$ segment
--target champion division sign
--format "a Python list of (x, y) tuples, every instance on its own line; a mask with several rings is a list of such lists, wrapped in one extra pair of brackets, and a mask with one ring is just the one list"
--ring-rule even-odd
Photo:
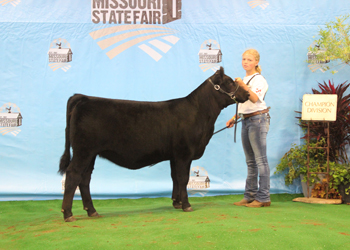
[(337, 112), (337, 94), (306, 94), (303, 96), (302, 111), (302, 120), (315, 121), (335, 121)]
[(181, 0), (92, 0), (91, 13), (92, 22), (96, 24), (102, 23), (117, 24), (165, 24), (181, 18)]

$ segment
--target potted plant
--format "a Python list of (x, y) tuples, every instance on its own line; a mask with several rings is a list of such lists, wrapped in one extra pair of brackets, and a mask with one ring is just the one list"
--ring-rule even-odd
[[(350, 144), (350, 95), (344, 93), (349, 89), (350, 83), (344, 82), (335, 87), (335, 84), (330, 81), (327, 82), (319, 83), (318, 84), (320, 90), (312, 89), (312, 94), (336, 94), (338, 98), (337, 99), (337, 118), (335, 122), (330, 122), (329, 126), (330, 128), (330, 161), (335, 162), (339, 162), (344, 163), (348, 162), (348, 158), (346, 152), (346, 146)], [(299, 125), (303, 130), (305, 135), (302, 139), (308, 139), (306, 138), (314, 139), (325, 138), (327, 135), (322, 122), (309, 122), (310, 134), (307, 133), (308, 122), (302, 121), (300, 116), (297, 117), (299, 120)], [(300, 115), (302, 113), (297, 111)]]
[(330, 187), (339, 192), (340, 196), (341, 194), (342, 203), (350, 205), (350, 164), (348, 163), (342, 163), (344, 164), (337, 163), (333, 163), (330, 168)]
[[(323, 198), (324, 188), (329, 181), (329, 194), (334, 198), (339, 196), (337, 190), (341, 182), (348, 183), (344, 169), (349, 162), (346, 151), (346, 146), (350, 144), (350, 95), (344, 95), (350, 85), (346, 82), (339, 84), (337, 87), (330, 81), (317, 84), (321, 90), (312, 89), (313, 94), (337, 94), (338, 98), (337, 105), (337, 118), (335, 122), (330, 122), (329, 126), (330, 130), (330, 149), (329, 153), (330, 169), (330, 176), (329, 180), (321, 176), (312, 174), (308, 184), (314, 184), (321, 180), (313, 189), (312, 196)], [(281, 161), (278, 165), (275, 174), (281, 173), (285, 173), (285, 181), (286, 185), (293, 184), (291, 183), (303, 173), (302, 182), (306, 182), (307, 166), (307, 143), (300, 145), (292, 145), (291, 149), (281, 158)], [(298, 116), (299, 124), (304, 133), (303, 139), (309, 139), (310, 147), (323, 147), (325, 144), (326, 132), (324, 123), (320, 122), (310, 122), (302, 121), (300, 116)], [(324, 150), (310, 149), (309, 159), (310, 165), (309, 172), (326, 172), (327, 168), (327, 159)], [(309, 125), (309, 133), (307, 130)], [(302, 113), (297, 111), (298, 114)]]
[[(310, 197), (315, 198), (322, 198), (337, 199), (341, 199), (341, 196), (338, 190), (338, 187), (334, 181), (334, 179), (332, 175), (332, 170), (336, 169), (336, 164), (338, 163), (333, 162), (329, 162), (329, 166), (330, 170), (328, 179), (326, 174), (322, 174), (319, 182), (315, 183), (312, 188)], [(328, 187), (328, 191), (327, 193), (327, 189)], [(328, 197), (327, 195), (328, 192)]]
[[(282, 157), (280, 162), (277, 166), (276, 170), (273, 174), (280, 174), (284, 173), (285, 183), (287, 186), (293, 184), (296, 179), (300, 178), (302, 182), (302, 185), (304, 196), (307, 196), (307, 188), (306, 184), (307, 180), (307, 144), (306, 143), (299, 145), (293, 144), (289, 151)], [(323, 172), (327, 169), (326, 162), (326, 156), (324, 150), (316, 149), (309, 149), (309, 172)], [(323, 176), (318, 174), (311, 174), (309, 179), (310, 191), (311, 195), (311, 190), (316, 183), (323, 179)], [(310, 143), (310, 147), (323, 147), (325, 143), (325, 139), (321, 138), (319, 141), (313, 140)]]

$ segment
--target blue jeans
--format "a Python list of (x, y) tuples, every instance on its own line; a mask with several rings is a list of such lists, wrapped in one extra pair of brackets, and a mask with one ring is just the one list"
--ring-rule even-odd
[[(266, 139), (269, 128), (270, 121), (270, 117), (268, 113), (254, 116), (243, 119), (242, 124), (242, 131), (241, 133), (242, 143), (245, 154), (248, 171), (248, 177), (247, 175), (244, 197), (248, 201), (256, 200), (260, 202), (270, 202), (270, 196), (269, 192), (270, 188), (270, 172), (266, 152)], [(259, 177), (259, 187), (258, 184), (258, 175)]]

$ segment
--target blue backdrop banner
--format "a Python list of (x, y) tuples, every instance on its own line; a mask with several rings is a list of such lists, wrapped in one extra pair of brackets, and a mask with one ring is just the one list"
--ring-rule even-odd
[[(298, 127), (295, 111), (301, 111), (301, 98), (319, 83), (331, 79), (337, 84), (348, 80), (349, 68), (340, 68), (338, 73), (322, 72), (317, 64), (311, 65), (307, 63), (307, 49), (314, 41), (320, 27), (339, 16), (350, 13), (350, 1), (304, 0), (289, 1), (273, 0), (113, 0), (0, 0), (0, 171), (0, 200), (31, 199), (48, 199), (62, 196), (64, 177), (57, 174), (59, 161), (64, 149), (66, 114), (66, 104), (69, 97), (76, 93), (109, 98), (144, 101), (162, 101), (186, 96), (222, 66), (231, 78), (242, 77), (246, 74), (241, 65), (241, 55), (248, 48), (255, 48), (260, 52), (262, 73), (270, 86), (265, 100), (270, 107), (271, 123), (267, 141), (268, 159), (271, 170), (271, 193), (301, 193), (300, 181), (290, 186), (284, 185), (284, 176), (273, 174), (279, 161), (293, 143), (299, 144), (302, 133)], [(237, 144), (233, 141), (234, 129), (227, 129), (213, 136), (202, 158), (192, 163), (188, 188), (191, 195), (210, 195), (243, 193), (247, 171), (238, 125)], [(97, 197), (142, 197), (170, 196), (172, 188), (169, 161), (135, 171), (119, 167), (99, 157), (96, 162), (91, 184), (91, 193)], [(223, 128), (236, 111), (233, 104), (222, 111), (216, 122), (216, 130)]]

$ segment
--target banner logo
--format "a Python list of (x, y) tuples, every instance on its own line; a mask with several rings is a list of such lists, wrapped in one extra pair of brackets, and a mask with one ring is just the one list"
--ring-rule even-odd
[(189, 181), (187, 186), (188, 192), (192, 195), (199, 194), (203, 196), (209, 191), (206, 189), (210, 188), (210, 180), (207, 171), (202, 167), (197, 166), (192, 168), (191, 167)]
[(107, 56), (112, 59), (124, 51), (136, 45), (144, 52), (157, 62), (180, 40), (173, 34), (178, 31), (158, 25), (169, 23), (181, 19), (182, 13), (182, 0), (91, 0), (91, 21), (96, 24), (126, 24), (113, 27), (104, 28), (91, 32), (90, 35), (97, 43), (101, 49), (106, 51)]
[(70, 69), (71, 65), (68, 63), (72, 61), (72, 54), (73, 54), (69, 44), (65, 39), (59, 38), (57, 39), (56, 39), (50, 44), (50, 48), (48, 52), (49, 61), (49, 65), (52, 70), (55, 71), (58, 69), (61, 69), (66, 72)]
[(91, 0), (91, 19), (93, 23), (97, 24), (101, 23), (106, 24), (106, 23), (113, 24), (165, 24), (180, 19), (182, 14), (181, 12), (182, 4), (182, 0)]
[(222, 53), (220, 47), (220, 45), (214, 40), (210, 39), (203, 42), (200, 49), (198, 54), (199, 58), (199, 61), (200, 65), (199, 66), (202, 70), (204, 72), (210, 69), (216, 72), (220, 67), (219, 63), (222, 61)]
[(15, 136), (17, 136), (21, 131), (18, 127), (22, 125), (22, 120), (23, 118), (20, 112), (20, 109), (16, 104), (12, 103), (7, 103), (0, 107), (0, 132), (3, 136), (9, 133)]
[(330, 66), (330, 60), (319, 60), (317, 59), (317, 55), (327, 52), (323, 49), (319, 49), (319, 47), (315, 42), (311, 44), (310, 47), (314, 47), (318, 48), (317, 52), (316, 53), (310, 52), (307, 53), (307, 63), (309, 64), (308, 67), (312, 72), (317, 72), (315, 71), (319, 70), (324, 73)]
[(166, 54), (180, 39), (172, 34), (178, 31), (169, 28), (155, 25), (145, 25), (137, 24), (135, 25), (125, 25), (106, 28), (101, 29), (90, 33), (90, 35), (93, 39), (98, 41), (97, 43), (102, 50), (107, 50), (106, 55), (111, 59), (112, 59), (124, 51), (136, 45), (140, 44), (138, 47), (156, 61), (159, 61), (165, 53)]
[(10, 3), (12, 5), (15, 7), (22, 1), (20, 0), (0, 0), (0, 4), (3, 6), (5, 6), (5, 5)]
[(259, 7), (258, 6), (264, 10), (264, 9), (268, 7), (269, 4), (268, 1), (264, 0), (255, 0), (253, 1), (249, 1), (248, 3), (249, 5), (253, 10), (255, 7)]

